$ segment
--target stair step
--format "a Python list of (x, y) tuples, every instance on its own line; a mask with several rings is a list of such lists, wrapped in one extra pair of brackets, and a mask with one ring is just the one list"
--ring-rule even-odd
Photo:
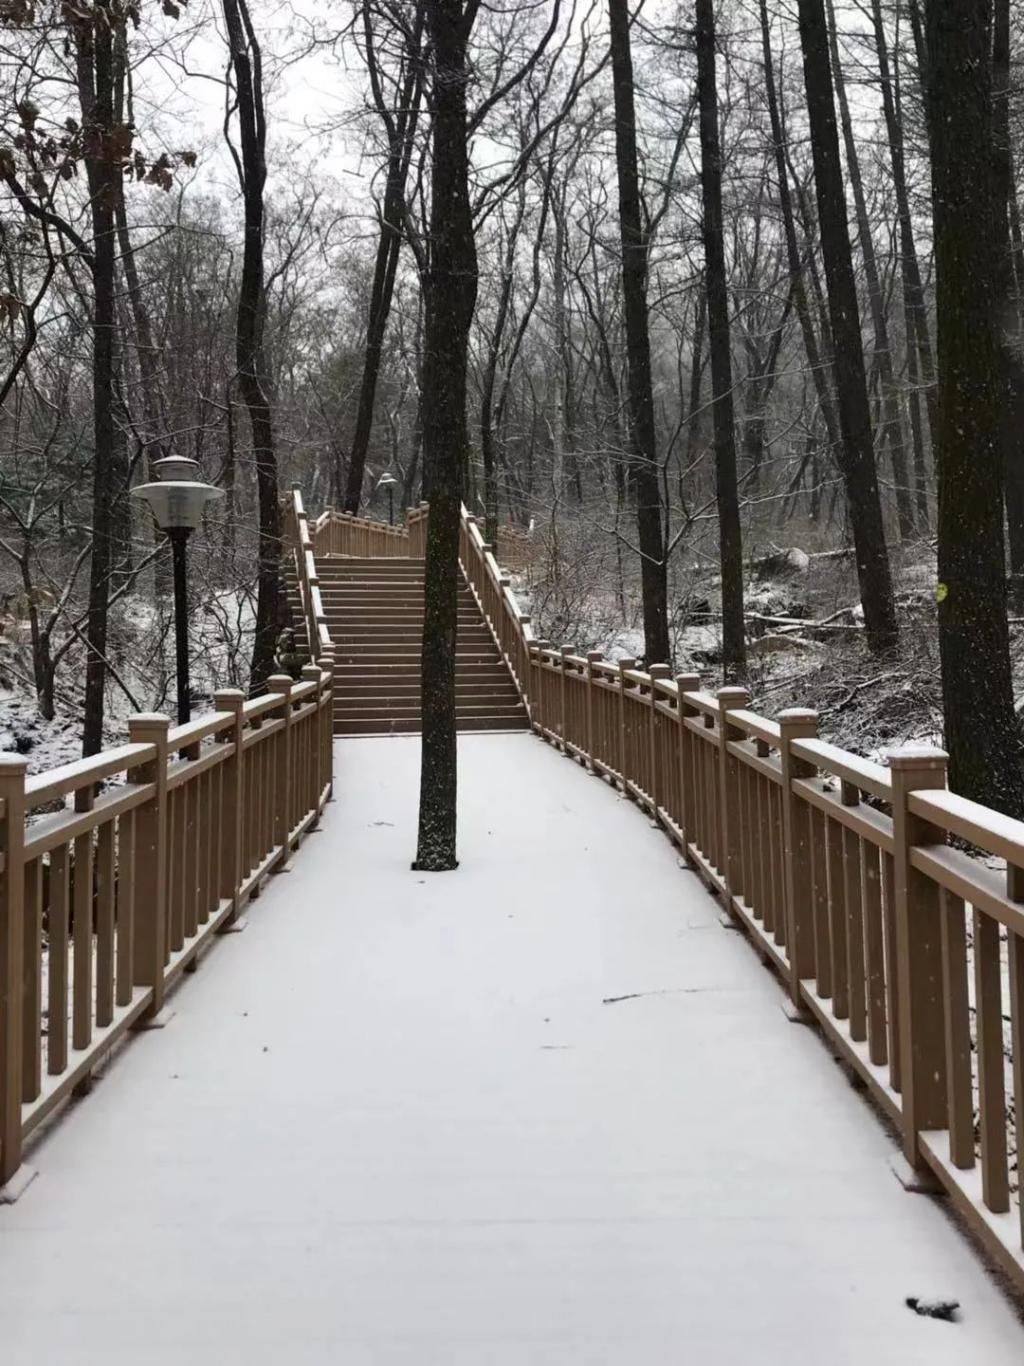
[[(332, 732), (337, 736), (404, 734), (420, 734), (421, 724), (419, 718), (404, 718), (386, 725), (377, 719), (336, 721)], [(528, 721), (524, 713), (519, 717), (491, 716), (457, 718), (456, 729), (460, 732), (497, 732), (526, 730)]]

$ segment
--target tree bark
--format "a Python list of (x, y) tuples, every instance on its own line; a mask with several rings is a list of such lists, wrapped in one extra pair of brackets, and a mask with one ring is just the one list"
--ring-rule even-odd
[(994, 159), (994, 121), (989, 43), (991, 0), (929, 0), (925, 19), (930, 71), (926, 94), (931, 146), (939, 371), (937, 440), (938, 510), (939, 635), (945, 727), (952, 787), (963, 795), (1017, 817), (1024, 809), (1020, 738), (1015, 716), (1009, 653), (1002, 503), (1002, 450), (998, 267), (1000, 195)]
[(742, 537), (738, 495), (728, 291), (723, 231), (722, 176), (716, 80), (716, 42), (713, 0), (696, 0), (696, 39), (700, 117), (701, 172), (705, 274), (713, 397), (716, 487), (720, 543), (723, 672), (727, 682), (740, 682), (746, 673)]
[(263, 339), (266, 302), (264, 270), (264, 205), (266, 132), (261, 53), (250, 19), (247, 0), (222, 0), (236, 90), (241, 152), (235, 161), (244, 203), (244, 246), (236, 325), (236, 361), (239, 385), (249, 417), (256, 474), (259, 523), (255, 636), (250, 675), (251, 688), (259, 690), (274, 670), (276, 645), (282, 610), (280, 574), (281, 534), (278, 476), (271, 405), (267, 393)]
[[(924, 390), (929, 429), (933, 434), (937, 417), (934, 356), (914, 232), (906, 176), (903, 128), (899, 98), (898, 69), (891, 70), (880, 0), (872, 0), (872, 17), (896, 203), (909, 377), (911, 382), (910, 403), (915, 445), (915, 476), (918, 518), (923, 529), (927, 527), (927, 501), (924, 485), (924, 441), (917, 381)], [(920, 78), (924, 81), (923, 63)]]
[(840, 433), (828, 380), (828, 372), (822, 358), (822, 351), (829, 348), (820, 344), (807, 295), (804, 264), (798, 244), (786, 152), (786, 141), (776, 88), (767, 0), (759, 0), (762, 45), (765, 73), (766, 98), (768, 107), (788, 267), (793, 286), (793, 297), (812, 380), (831, 449), (839, 449)]
[(360, 506), (385, 334), (391, 306), (402, 239), (406, 184), (423, 89), (421, 45), (424, 7), (417, 6), (414, 26), (409, 35), (405, 74), (398, 109), (393, 118), (386, 109), (374, 65), (373, 22), (369, 4), (363, 6), (367, 52), (378, 110), (384, 119), (388, 140), (387, 172), (368, 318), (363, 369), (346, 485), (345, 510), (357, 514)]
[(115, 210), (121, 191), (121, 155), (114, 136), (115, 55), (114, 32), (117, 23), (108, 0), (97, 0), (96, 6), (73, 20), (78, 95), (81, 109), (93, 239), (93, 345), (92, 368), (93, 412), (92, 544), (87, 612), (83, 752), (86, 757), (102, 749), (105, 699), (108, 606), (112, 576), (115, 569), (115, 503), (127, 490), (118, 488), (118, 474), (123, 472), (123, 437), (115, 420), (116, 332), (116, 255)]
[(992, 23), (993, 151), (995, 172), (996, 216), (995, 252), (997, 321), (1003, 372), (1003, 454), (1004, 496), (1014, 603), (1018, 608), (1024, 595), (1024, 452), (1021, 435), (1021, 422), (1024, 418), (1024, 372), (1019, 357), (1019, 303), (1015, 278), (1011, 228), (1011, 202), (1015, 198), (1009, 112), (1011, 41), (1009, 0), (994, 0)]
[(457, 736), (455, 681), (459, 530), (465, 454), (468, 439), (466, 405), (468, 344), (477, 291), (477, 263), (468, 181), (467, 87), (469, 79), (467, 48), (475, 8), (458, 0), (426, 0), (426, 21), (432, 49), (432, 178), (429, 261), (426, 277), (423, 382), (423, 457), (430, 501), (426, 553), (421, 688), (422, 741), (418, 841), (415, 869), (440, 872), (456, 868)]
[(646, 290), (648, 262), (648, 245), (639, 186), (629, 11), (627, 0), (608, 0), (613, 81), (622, 268), (622, 284), (627, 357), (630, 425), (631, 469), (636, 495), (638, 536), (641, 564), (646, 664), (670, 662), (670, 647), (668, 631), (667, 570), (663, 535), (661, 493), (657, 457)]
[(894, 645), (898, 633), (885, 533), (874, 458), (873, 441), (855, 277), (853, 267), (833, 96), (824, 0), (799, 0), (799, 21), (820, 230), (830, 315), (841, 435), (840, 456), (853, 537), (868, 645), (876, 653)]
[(881, 382), (882, 435), (889, 451), (894, 483), (900, 539), (913, 537), (915, 530), (913, 502), (906, 464), (904, 439), (897, 396), (893, 359), (880, 274), (876, 255), (859, 157), (842, 68), (833, 0), (827, 0), (830, 45), (836, 96), (839, 108), (848, 175), (852, 192), (864, 269), (867, 296), (874, 334), (874, 356)]

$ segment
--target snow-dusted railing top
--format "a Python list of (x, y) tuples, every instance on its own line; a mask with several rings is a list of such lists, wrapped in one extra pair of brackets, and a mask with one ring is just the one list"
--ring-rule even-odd
[(333, 708), (331, 671), (308, 664), (299, 683), (284, 675), (271, 677), (266, 694), (249, 700), (237, 689), (215, 693), (214, 711), (177, 728), (163, 715), (136, 715), (129, 720), (129, 743), (27, 779), (25, 759), (0, 755), (0, 1204), (16, 1197), (31, 1177), (22, 1159), (25, 1142), (62, 1101), (85, 1086), (106, 1053), (133, 1025), (160, 1017), (165, 994), (196, 961), (214, 933), (232, 925), (269, 873), (284, 865), (319, 818), (331, 791)]

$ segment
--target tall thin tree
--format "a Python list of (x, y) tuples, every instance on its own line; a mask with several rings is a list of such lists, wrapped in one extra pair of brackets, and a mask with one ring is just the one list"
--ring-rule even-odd
[(825, 269), (841, 435), (840, 465), (845, 487), (868, 644), (875, 651), (887, 650), (896, 642), (898, 632), (885, 531), (878, 486), (855, 275), (853, 265), (833, 93), (824, 0), (799, 0), (799, 23), (822, 253)]
[(273, 671), (281, 608), (280, 558), (281, 532), (277, 463), (272, 412), (268, 391), (263, 343), (266, 306), (264, 263), (264, 191), (266, 180), (266, 126), (261, 49), (251, 21), (247, 0), (223, 0), (239, 128), (239, 149), (228, 139), (244, 201), (244, 246), (236, 325), (236, 361), (239, 386), (249, 419), (256, 476), (259, 524), (257, 566), (257, 606), (250, 683), (258, 689)]
[(627, 358), (631, 470), (636, 496), (636, 508), (641, 570), (646, 663), (670, 661), (667, 597), (667, 573), (653, 396), (647, 295), (648, 241), (639, 182), (634, 87), (628, 0), (608, 0), (614, 99), (623, 303)]
[(713, 0), (696, 0), (696, 39), (700, 117), (701, 172), (705, 274), (712, 381), (716, 487), (720, 544), (723, 666), (727, 682), (742, 679), (746, 668), (742, 539), (738, 492), (728, 288), (723, 230), (722, 175), (716, 72), (716, 36)]
[(421, 688), (422, 746), (417, 856), (414, 867), (428, 872), (456, 869), (457, 743), (455, 685), (459, 525), (468, 434), (466, 413), (468, 344), (477, 291), (477, 262), (470, 198), (467, 112), (468, 44), (477, 8), (476, 0), (424, 0), (431, 51), (432, 155), (429, 261), (423, 284), (425, 302), (422, 417), (424, 474), (429, 477), (430, 512), (426, 551)]

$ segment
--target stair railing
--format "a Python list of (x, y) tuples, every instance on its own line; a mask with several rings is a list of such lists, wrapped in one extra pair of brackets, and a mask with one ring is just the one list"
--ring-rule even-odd
[(323, 605), (312, 537), (299, 486), (295, 485), (283, 502), (286, 538), (291, 547), (308, 651), (311, 660), (333, 668), (333, 646), (329, 632)]

